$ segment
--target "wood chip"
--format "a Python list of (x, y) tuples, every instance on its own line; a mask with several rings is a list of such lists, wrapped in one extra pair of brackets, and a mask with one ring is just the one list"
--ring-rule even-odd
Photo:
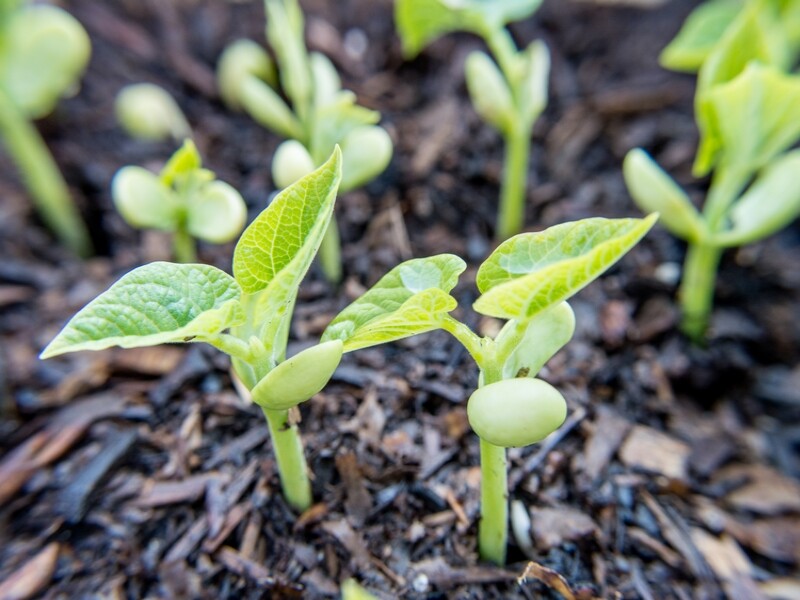
[(567, 541), (573, 541), (592, 536), (596, 538), (599, 534), (599, 529), (595, 522), (586, 514), (573, 508), (565, 506), (551, 508), (531, 508), (532, 524), (532, 531), (538, 547), (543, 551), (559, 546)]
[(302, 586), (285, 582), (280, 582), (262, 565), (242, 556), (231, 547), (225, 546), (214, 555), (227, 569), (254, 582), (260, 587), (273, 589), (278, 597), (285, 598), (301, 598)]
[(585, 451), (576, 456), (576, 468), (586, 476), (586, 488), (590, 487), (603, 472), (633, 424), (610, 408), (602, 406), (598, 408), (593, 431), (585, 447)]
[(691, 450), (688, 445), (666, 434), (652, 428), (636, 424), (625, 440), (620, 451), (620, 458), (625, 465), (629, 467), (665, 476), (671, 479), (682, 481), (687, 481), (687, 463)]
[(24, 600), (32, 597), (44, 590), (50, 582), (55, 571), (60, 549), (60, 545), (56, 542), (52, 542), (8, 576), (0, 585), (0, 597), (4, 600)]
[(414, 585), (416, 586), (418, 581), (424, 581), (426, 586), (430, 584), (441, 591), (464, 585), (493, 583), (497, 582), (512, 581), (517, 579), (518, 575), (512, 571), (496, 567), (477, 566), (469, 567), (452, 567), (443, 557), (435, 557), (412, 564), (412, 569), (415, 574)]
[(725, 502), (737, 509), (765, 515), (776, 515), (788, 512), (800, 512), (800, 483), (783, 475), (775, 470), (763, 465), (737, 465), (722, 470), (715, 479), (716, 482), (734, 481), (740, 479), (747, 482), (725, 496)]
[(534, 561), (530, 561), (526, 566), (524, 571), (518, 578), (519, 585), (524, 585), (528, 579), (535, 579), (541, 582), (549, 588), (559, 593), (567, 600), (576, 600), (576, 596), (565, 578), (557, 572)]
[(219, 477), (219, 473), (207, 473), (188, 477), (180, 481), (155, 481), (151, 480), (145, 484), (145, 487), (140, 495), (135, 501), (136, 505), (142, 507), (154, 507), (178, 503), (197, 501), (203, 494), (209, 481), (215, 477)]
[(344, 484), (346, 497), (344, 503), (347, 514), (354, 526), (359, 527), (363, 525), (372, 510), (373, 505), (372, 498), (366, 487), (355, 453), (351, 452), (347, 452), (336, 455), (335, 464)]
[(756, 600), (765, 598), (751, 577), (752, 567), (750, 561), (733, 538), (727, 535), (717, 538), (699, 528), (692, 528), (690, 534), (694, 543), (725, 589), (729, 598), (745, 598)]

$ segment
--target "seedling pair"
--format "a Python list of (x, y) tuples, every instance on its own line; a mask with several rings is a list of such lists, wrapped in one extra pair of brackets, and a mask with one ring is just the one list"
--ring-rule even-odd
[[(318, 166), (328, 157), (336, 144), (341, 146), (343, 161), (343, 175), (339, 191), (345, 192), (362, 186), (384, 171), (392, 156), (392, 144), (387, 132), (376, 124), (380, 118), (379, 113), (359, 106), (353, 93), (342, 89), (339, 75), (330, 60), (322, 54), (307, 51), (304, 40), (304, 19), (297, 0), (265, 0), (267, 19), (266, 37), (275, 57), (275, 62), (257, 43), (247, 40), (237, 41), (227, 48), (220, 59), (218, 71), (220, 90), (225, 101), (231, 107), (244, 110), (260, 124), (289, 139), (281, 144), (273, 157), (272, 170), (274, 183), (280, 188), (286, 187)], [(338, 229), (334, 221), (323, 243), (320, 256), (323, 270), (330, 281), (337, 282), (341, 277), (341, 254)], [(281, 92), (288, 98), (289, 104), (282, 98)]]
[(455, 2), (448, 0), (397, 0), (395, 18), (406, 56), (413, 57), (435, 39), (448, 32), (467, 31), (482, 37), (494, 56), (494, 61), (484, 52), (475, 51), (468, 56), (466, 64), (466, 82), (474, 108), (482, 118), (500, 132), (505, 142), (506, 151), (496, 231), (496, 237), (501, 240), (520, 232), (523, 228), (530, 142), (533, 125), (546, 106), (550, 60), (548, 50), (542, 42), (536, 40), (523, 51), (519, 51), (505, 26), (511, 22), (527, 18), (536, 11), (542, 0), (467, 0)]
[(246, 206), (240, 194), (228, 184), (215, 179), (214, 173), (201, 167), (201, 158), (193, 141), (187, 140), (168, 162), (159, 175), (137, 166), (127, 166), (118, 171), (112, 183), (112, 196), (118, 211), (131, 226), (138, 228), (152, 228), (171, 232), (173, 236), (173, 247), (176, 260), (185, 263), (196, 262), (195, 238), (214, 243), (224, 243), (235, 239), (244, 227), (247, 215)]
[(447, 254), (408, 261), (395, 268), (331, 322), (322, 337), (323, 341), (340, 340), (346, 352), (438, 329), (449, 331), (466, 349), (480, 368), (479, 387), (468, 401), (468, 419), (481, 441), (481, 519), (479, 531), (479, 547), (482, 558), (501, 564), (505, 561), (508, 502), (506, 447), (528, 445), (539, 441), (560, 426), (566, 415), (566, 403), (558, 390), (535, 377), (545, 362), (573, 337), (575, 317), (566, 300), (604, 272), (640, 240), (657, 219), (654, 214), (646, 219), (591, 219), (555, 226), (542, 232), (518, 235), (501, 244), (478, 269), (477, 282), (481, 295), (472, 306), (476, 312), (508, 321), (496, 337), (481, 337), (449, 314), (458, 304), (450, 294), (466, 266), (461, 258)]
[(51, 6), (28, 6), (20, 0), (7, 0), (0, 5), (0, 136), (17, 166), (43, 221), (72, 251), (81, 256), (88, 256), (92, 250), (89, 234), (71, 198), (66, 184), (53, 158), (31, 120), (46, 116), (54, 109), (59, 99), (73, 91), (88, 62), (91, 48), (88, 36), (80, 24), (65, 11)]
[[(679, 295), (683, 313), (682, 329), (697, 342), (704, 337), (712, 307), (716, 272), (723, 251), (762, 239), (786, 226), (800, 214), (800, 151), (787, 151), (800, 137), (800, 76), (785, 73), (782, 69), (790, 64), (794, 45), (785, 29), (769, 18), (777, 4), (757, 1), (745, 6), (706, 53), (692, 64), (700, 64), (696, 101), (696, 116), (701, 136), (693, 173), (698, 176), (713, 174), (702, 212), (698, 212), (682, 189), (642, 150), (632, 150), (625, 159), (624, 174), (631, 195), (644, 211), (661, 211), (663, 224), (674, 234), (689, 243)], [(680, 35), (664, 55), (674, 62), (679, 48)]]

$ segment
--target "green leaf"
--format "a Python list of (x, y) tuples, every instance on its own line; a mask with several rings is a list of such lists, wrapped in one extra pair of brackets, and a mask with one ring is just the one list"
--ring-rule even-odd
[(796, 150), (783, 156), (765, 169), (749, 189), (734, 206), (730, 213), (731, 226), (729, 230), (715, 235), (714, 243), (723, 246), (733, 247), (751, 243), (764, 238), (787, 226), (800, 215), (800, 150)]
[(51, 6), (27, 6), (9, 16), (4, 28), (0, 61), (0, 84), (17, 105), (31, 117), (38, 118), (50, 113), (60, 97), (67, 94), (77, 83), (89, 60), (91, 49), (89, 37), (79, 22), (65, 11)]
[(695, 103), (696, 120), (700, 131), (700, 143), (693, 170), (694, 174), (699, 177), (708, 174), (718, 159), (721, 141), (714, 130), (713, 115), (708, 112), (708, 95), (716, 90), (719, 86), (735, 79), (754, 61), (784, 69), (789, 65), (790, 57), (788, 40), (784, 31), (767, 4), (757, 1), (749, 3), (727, 30), (720, 41), (706, 59), (699, 73)]
[(400, 339), (439, 328), (444, 316), (456, 307), (457, 303), (449, 294), (466, 266), (463, 260), (454, 255), (444, 254), (431, 257), (407, 261), (394, 268), (360, 298), (345, 309), (329, 324), (322, 337), (323, 341), (338, 339), (343, 341), (345, 352)]
[(247, 212), (245, 203), (238, 191), (228, 184), (221, 181), (214, 181), (200, 187), (188, 201), (188, 216), (186, 227), (192, 236), (213, 243), (225, 243), (235, 239), (242, 230), (246, 222)]
[(519, 105), (521, 115), (531, 123), (535, 122), (544, 110), (547, 104), (548, 85), (550, 68), (550, 55), (547, 46), (541, 41), (537, 40), (531, 43), (523, 53), (524, 64), (523, 78), (520, 83)]
[(525, 320), (569, 298), (609, 268), (639, 241), (655, 223), (658, 215), (651, 215), (644, 219), (614, 219), (592, 218), (555, 226), (538, 233), (520, 234), (501, 244), (480, 267), (477, 276), (477, 284), (483, 295), (472, 305), (477, 312), (500, 318)]
[(497, 337), (497, 342), (500, 353), (506, 351), (505, 346), (510, 343), (515, 344), (503, 364), (502, 374), (503, 380), (522, 376), (535, 377), (547, 361), (571, 339), (575, 330), (575, 315), (568, 303), (563, 302), (543, 312), (525, 323), (522, 336), (518, 339), (511, 339), (520, 324), (516, 321), (509, 321)]
[(241, 84), (239, 101), (246, 112), (259, 124), (285, 137), (300, 139), (304, 138), (304, 131), (301, 123), (289, 107), (275, 90), (263, 81), (254, 77), (246, 77)]
[(689, 241), (699, 241), (708, 235), (705, 222), (686, 194), (678, 185), (647, 153), (640, 149), (633, 149), (627, 155), (623, 164), (624, 178), (630, 194), (638, 206), (646, 213), (659, 212), (661, 223), (675, 235)]
[(119, 170), (112, 180), (112, 197), (116, 208), (127, 223), (136, 228), (151, 228), (169, 231), (176, 231), (183, 217), (183, 205), (176, 193), (165, 185), (158, 176), (143, 168), (136, 166), (128, 166)]
[(397, 0), (395, 7), (395, 21), (402, 41), (404, 53), (407, 57), (414, 57), (427, 45), (435, 39), (447, 33), (455, 31), (466, 31), (481, 35), (500, 28), (509, 22), (521, 20), (533, 14), (541, 4), (541, 0)]
[(41, 358), (48, 358), (65, 353), (83, 350), (99, 350), (114, 346), (128, 348), (189, 341), (193, 338), (210, 337), (242, 321), (243, 315), (239, 304), (241, 289), (233, 278), (215, 267), (204, 265), (155, 262), (136, 269), (124, 276), (110, 288), (76, 314), (41, 354)]
[(278, 71), (282, 87), (291, 101), (296, 111), (301, 114), (308, 108), (312, 95), (311, 68), (303, 37), (303, 16), (295, 0), (265, 0), (265, 6), (267, 17), (267, 38), (275, 53), (279, 66)]
[(465, 77), (469, 94), (474, 108), (481, 118), (501, 132), (506, 133), (516, 126), (516, 113), (511, 91), (505, 78), (496, 64), (486, 53), (479, 51), (473, 51), (467, 58), (465, 65)]
[(672, 70), (691, 73), (697, 72), (714, 47), (720, 40), (729, 26), (741, 12), (743, 4), (741, 0), (712, 0), (703, 3), (689, 15), (678, 34), (661, 53), (659, 60), (662, 66)]
[(309, 267), (318, 248), (331, 216), (338, 186), (341, 179), (341, 152), (337, 147), (330, 159), (318, 169), (282, 191), (244, 232), (235, 249), (233, 263), (234, 275), (246, 293), (254, 294), (275, 285), (287, 292), (296, 289)]
[(317, 52), (310, 53), (310, 66), (313, 78), (314, 96), (314, 102), (316, 107), (321, 107), (330, 104), (336, 100), (338, 92), (341, 90), (341, 80), (335, 67), (331, 61), (324, 55)]
[(337, 144), (343, 145), (344, 141), (349, 134), (356, 129), (364, 126), (376, 124), (380, 119), (380, 113), (356, 104), (356, 96), (351, 91), (342, 90), (337, 93), (334, 101), (318, 109), (309, 149), (311, 155), (315, 161), (320, 162), (330, 153), (332, 148)]
[(226, 104), (233, 109), (241, 109), (241, 101), (242, 87), (246, 79), (254, 77), (274, 88), (278, 83), (277, 74), (273, 61), (264, 49), (252, 40), (242, 39), (234, 42), (225, 48), (218, 62), (217, 71), (217, 78), (221, 96)]
[(202, 167), (202, 159), (196, 146), (191, 139), (186, 139), (182, 145), (170, 158), (162, 170), (160, 174), (161, 181), (168, 186), (175, 184), (175, 181), (198, 170)]
[(733, 169), (744, 169), (753, 172), (767, 164), (777, 155), (795, 143), (800, 136), (800, 76), (786, 74), (773, 67), (753, 62), (737, 77), (728, 83), (716, 86), (705, 94), (700, 106), (707, 127), (706, 132), (708, 138), (714, 140), (717, 150), (708, 164), (720, 162)]

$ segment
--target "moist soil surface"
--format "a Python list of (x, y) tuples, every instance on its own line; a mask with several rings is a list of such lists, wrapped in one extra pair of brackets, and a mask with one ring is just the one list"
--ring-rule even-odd
[[(202, 344), (84, 353), (42, 362), (36, 356), (72, 314), (128, 270), (149, 261), (170, 259), (169, 242), (162, 234), (134, 232), (113, 212), (109, 182), (120, 166), (137, 163), (157, 170), (175, 147), (130, 140), (114, 124), (113, 97), (123, 84), (150, 80), (169, 89), (186, 112), (208, 167), (243, 192), (253, 218), (271, 195), (270, 159), (280, 139), (219, 102), (213, 68), (224, 45), (242, 36), (263, 42), (263, 9), (258, 2), (69, 0), (63, 3), (89, 30), (95, 51), (79, 92), (39, 124), (92, 230), (98, 256), (84, 262), (71, 257), (40, 225), (5, 153), (0, 156), (0, 598), (337, 598), (341, 582), (352, 576), (379, 598), (798, 598), (800, 551), (800, 277), (798, 224), (764, 242), (725, 254), (719, 277), (716, 306), (707, 347), (694, 347), (677, 332), (676, 283), (685, 247), (660, 228), (651, 232), (619, 265), (576, 297), (577, 335), (540, 374), (564, 393), (570, 407), (566, 424), (542, 444), (509, 452), (513, 529), (506, 568), (480, 563), (476, 551), (479, 488), (478, 441), (466, 421), (465, 401), (478, 382), (476, 368), (453, 338), (439, 332), (346, 356), (332, 382), (300, 410), (317, 504), (299, 517), (282, 500), (264, 417), (235, 393), (227, 358)], [(333, 288), (314, 267), (300, 290), (289, 353), (313, 343), (336, 313), (395, 264), (408, 258), (452, 251), (471, 264), (457, 290), (459, 317), (485, 334), (499, 325), (472, 312), (475, 270), (491, 249), (502, 157), (500, 137), (474, 115), (463, 82), (463, 59), (482, 42), (468, 35), (448, 35), (409, 63), (402, 58), (388, 0), (306, 1), (308, 45), (330, 56), (362, 104), (379, 110), (396, 146), (392, 165), (376, 181), (339, 199), (337, 210), (344, 246), (344, 283)], [(700, 201), (707, 182), (693, 180), (690, 169), (697, 140), (692, 107), (694, 78), (661, 70), (656, 58), (695, 3), (677, 0), (650, 7), (547, 0), (535, 17), (511, 27), (518, 45), (542, 38), (553, 55), (549, 106), (534, 130), (526, 222), (531, 230), (590, 216), (638, 216), (621, 179), (620, 164), (628, 148), (643, 146)], [(233, 246), (201, 247), (201, 260), (229, 270)]]

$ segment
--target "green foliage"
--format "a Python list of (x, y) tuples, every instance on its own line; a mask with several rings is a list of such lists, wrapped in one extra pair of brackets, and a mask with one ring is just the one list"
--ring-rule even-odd
[[(234, 253), (234, 278), (215, 267), (192, 264), (153, 263), (132, 271), (78, 313), (42, 353), (42, 359), (77, 350), (97, 350), (113, 346), (132, 347), (174, 342), (208, 342), (232, 356), (235, 372), (262, 407), (269, 422), (285, 495), (292, 506), (302, 511), (311, 504), (309, 481), (296, 425), (289, 423), (287, 410), (310, 398), (328, 381), (340, 359), (343, 347), (337, 340), (307, 350), (284, 362), (289, 323), (299, 286), (319, 246), (332, 213), (337, 187), (341, 179), (341, 152), (336, 148), (328, 163), (283, 191), (243, 233)], [(191, 143), (187, 143), (169, 162), (159, 179), (139, 170), (131, 175), (151, 191), (170, 184), (177, 189), (213, 186), (212, 175), (201, 168), (199, 156)]]
[[(340, 145), (343, 157), (343, 178), (339, 190), (347, 191), (367, 183), (384, 171), (391, 159), (393, 148), (388, 132), (376, 125), (381, 116), (376, 112), (357, 105), (355, 94), (341, 88), (341, 82), (334, 66), (324, 55), (307, 52), (304, 39), (304, 19), (296, 0), (265, 0), (267, 19), (266, 37), (275, 57), (274, 62), (264, 49), (253, 42), (240, 40), (228, 47), (220, 58), (218, 69), (218, 80), (223, 98), (231, 108), (242, 109), (260, 124), (289, 139), (280, 146), (272, 164), (273, 180), (278, 187), (285, 187), (311, 171), (329, 156), (334, 146)], [(323, 246), (323, 266), (329, 279), (336, 282), (340, 277), (340, 252), (336, 235), (331, 233), (327, 244)]]
[(504, 447), (531, 444), (543, 438), (563, 423), (567, 407), (559, 391), (534, 378), (546, 361), (571, 339), (575, 328), (575, 317), (566, 300), (611, 266), (636, 244), (656, 222), (656, 214), (644, 219), (590, 219), (556, 226), (539, 233), (519, 235), (500, 245), (478, 270), (477, 285), (482, 294), (473, 305), (478, 312), (509, 319), (496, 338), (480, 337), (450, 314), (458, 305), (450, 294), (466, 266), (460, 258), (447, 254), (408, 261), (393, 269), (334, 319), (323, 334), (322, 340), (341, 340), (345, 352), (437, 329), (447, 330), (463, 344), (480, 368), (479, 387), (467, 404), (470, 423), (481, 438), (482, 504), (480, 547), (483, 558), (500, 563), (504, 562), (507, 530), (507, 507)]
[(535, 12), (542, 0), (397, 0), (395, 7), (395, 20), (406, 57), (412, 58), (435, 39), (449, 32), (466, 31), (483, 37), (492, 53), (494, 60), (482, 52), (471, 52), (465, 64), (465, 77), (472, 104), (478, 114), (503, 135), (506, 143), (506, 157), (496, 235), (501, 240), (520, 231), (524, 220), (524, 200), (528, 168), (529, 144), (533, 126), (546, 106), (550, 60), (546, 45), (536, 41), (523, 50), (518, 50), (504, 26), (510, 22), (526, 18)]
[[(224, 243), (234, 239), (241, 231), (246, 221), (246, 206), (240, 194), (228, 184), (215, 180), (213, 172), (202, 168), (200, 156), (193, 142), (188, 139), (172, 157), (158, 176), (140, 167), (132, 166), (125, 167), (116, 174), (112, 183), (112, 196), (118, 211), (131, 226), (138, 228), (151, 228), (172, 232), (177, 242), (190, 236), (213, 243)], [(191, 262), (195, 260), (193, 246), (181, 246), (176, 243), (176, 254), (181, 262)]]
[(118, 122), (129, 135), (137, 139), (161, 141), (170, 139), (180, 141), (191, 136), (191, 129), (185, 117), (173, 97), (165, 90), (157, 85), (146, 83), (127, 85), (117, 95), (115, 102), (115, 111)]
[(89, 60), (90, 46), (88, 35), (77, 21), (63, 10), (49, 6), (29, 6), (21, 1), (7, 0), (0, 5), (0, 135), (18, 169), (42, 219), (72, 251), (81, 256), (89, 256), (92, 246), (88, 231), (70, 197), (70, 193), (56, 164), (38, 132), (29, 120), (42, 117), (51, 112), (60, 98), (73, 93)]

